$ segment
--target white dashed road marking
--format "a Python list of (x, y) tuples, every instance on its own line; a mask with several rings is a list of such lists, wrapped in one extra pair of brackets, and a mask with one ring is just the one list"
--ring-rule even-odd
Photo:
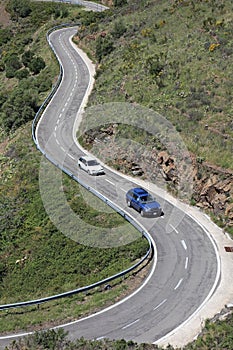
[(115, 186), (115, 183), (107, 179), (104, 180), (106, 181), (112, 185)]
[(187, 246), (184, 240), (181, 240), (181, 242), (185, 250), (187, 250)]
[(138, 322), (139, 322), (140, 319), (138, 319), (136, 320), (131, 323), (130, 323), (127, 325), (121, 328), (124, 329), (125, 329), (133, 325)]
[(153, 310), (156, 310), (157, 309), (164, 304), (167, 300), (168, 299), (164, 299), (161, 303), (156, 306)]
[(75, 157), (74, 157), (68, 153), (68, 156), (74, 160), (75, 160)]
[(181, 278), (175, 287), (174, 290), (178, 289), (181, 284), (183, 280), (183, 278)]
[(128, 191), (122, 188), (120, 188), (122, 191), (126, 193)]
[(172, 225), (170, 223), (170, 225), (174, 231), (178, 234), (179, 233), (177, 229)]

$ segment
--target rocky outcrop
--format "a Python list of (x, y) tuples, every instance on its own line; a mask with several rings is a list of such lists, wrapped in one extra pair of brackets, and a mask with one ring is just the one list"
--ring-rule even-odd
[[(218, 168), (213, 166), (209, 167), (207, 163), (202, 165), (198, 165), (198, 172), (196, 178), (194, 178), (195, 187), (194, 196), (196, 203), (196, 205), (213, 213), (216, 217), (221, 219), (225, 224), (229, 226), (233, 226), (233, 205), (232, 201), (233, 197), (233, 172)], [(202, 176), (198, 176), (201, 172)]]
[(177, 167), (176, 166), (174, 157), (173, 157), (166, 152), (167, 151), (162, 151), (158, 153), (157, 158), (157, 162), (158, 164), (161, 168), (163, 176), (166, 181), (171, 181), (174, 183), (178, 183)]
[[(121, 140), (117, 138), (117, 125), (109, 125), (97, 131), (91, 131), (85, 138), (85, 144), (92, 147), (92, 151), (103, 161), (114, 167), (120, 171), (131, 175), (140, 176), (150, 181), (155, 182), (160, 186), (165, 187), (183, 199), (190, 202), (212, 214), (220, 221), (223, 227), (229, 226), (233, 226), (233, 171), (226, 170), (196, 159), (195, 155), (191, 155), (191, 160), (192, 166), (188, 168), (189, 173), (184, 173), (182, 169), (185, 169), (185, 160), (177, 160), (174, 155), (168, 153), (167, 149), (158, 151), (156, 147), (148, 149), (147, 145), (143, 145), (131, 140), (125, 139)], [(192, 193), (181, 187), (181, 182), (185, 183), (192, 182)], [(180, 180), (182, 175), (184, 175), (184, 179)]]

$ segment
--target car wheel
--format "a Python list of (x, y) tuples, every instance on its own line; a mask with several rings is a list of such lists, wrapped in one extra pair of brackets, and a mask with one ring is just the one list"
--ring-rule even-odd
[(127, 200), (127, 206), (130, 207), (131, 207), (131, 203), (130, 200)]

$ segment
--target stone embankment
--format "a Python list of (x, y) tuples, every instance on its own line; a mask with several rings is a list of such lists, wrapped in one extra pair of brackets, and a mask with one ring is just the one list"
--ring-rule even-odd
[[(105, 163), (126, 174), (137, 176), (155, 183), (160, 186), (179, 196), (180, 190), (178, 192), (181, 173), (180, 169), (185, 165), (180, 163), (179, 165), (175, 155), (169, 154), (168, 150), (159, 150), (155, 147), (141, 144), (129, 139), (118, 137), (117, 125), (110, 125), (97, 131), (92, 130), (86, 136), (84, 141), (88, 148)], [(192, 174), (186, 174), (193, 183), (193, 188), (192, 193), (187, 196), (186, 200), (201, 208), (217, 219), (223, 228), (229, 227), (233, 227), (233, 172), (230, 170), (223, 169), (199, 160), (193, 155), (191, 155), (192, 166), (190, 167)]]

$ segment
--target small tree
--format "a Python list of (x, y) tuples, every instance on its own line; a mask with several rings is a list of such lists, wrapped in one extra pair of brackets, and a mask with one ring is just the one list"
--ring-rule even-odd
[(114, 7), (119, 7), (123, 6), (127, 4), (127, 0), (114, 0), (113, 3)]
[(68, 333), (63, 330), (65, 329), (58, 329), (57, 331), (53, 330), (44, 331), (40, 332), (37, 332), (29, 336), (24, 338), (21, 342), (22, 346), (22, 348), (27, 348), (28, 350), (33, 349), (59, 349), (63, 350), (67, 349), (74, 349), (74, 347), (69, 347), (70, 342), (67, 338)]
[(5, 131), (15, 130), (21, 125), (30, 120), (34, 117), (35, 113), (38, 109), (37, 104), (38, 95), (36, 90), (30, 89), (30, 83), (26, 80), (20, 80), (18, 86), (12, 93), (6, 101), (2, 104), (1, 109), (1, 120), (2, 126)]
[(96, 44), (96, 56), (99, 62), (100, 62), (103, 57), (111, 53), (114, 49), (113, 41), (111, 37), (109, 36), (103, 37), (99, 36), (97, 39)]
[(5, 61), (6, 77), (8, 78), (12, 78), (14, 77), (17, 70), (21, 68), (21, 63), (16, 53), (13, 53), (9, 55), (3, 60)]
[(19, 70), (15, 73), (15, 77), (20, 80), (21, 80), (28, 77), (29, 76), (29, 72), (28, 69), (24, 68), (24, 69)]
[(154, 56), (149, 56), (146, 61), (146, 65), (148, 68), (149, 72), (152, 76), (156, 76), (163, 70), (163, 66), (160, 61), (158, 56), (156, 55)]
[(25, 52), (24, 53), (22, 56), (22, 62), (26, 68), (27, 67), (28, 67), (34, 56), (34, 53), (30, 50), (29, 50)]
[(13, 34), (12, 34), (11, 30), (10, 30), (7, 28), (3, 29), (0, 29), (0, 46), (1, 46), (6, 43), (10, 40)]
[(32, 74), (38, 74), (41, 70), (45, 68), (45, 63), (42, 57), (33, 57), (33, 58), (29, 64), (29, 66), (30, 70), (34, 73)]
[(7, 9), (9, 13), (10, 13), (12, 18), (17, 20), (18, 22), (18, 18), (21, 17), (23, 18), (29, 16), (29, 15), (31, 12), (30, 1), (28, 0), (11, 0), (8, 2)]
[(125, 33), (126, 29), (126, 27), (121, 19), (119, 21), (115, 22), (114, 27), (111, 33), (114, 38), (119, 38)]

